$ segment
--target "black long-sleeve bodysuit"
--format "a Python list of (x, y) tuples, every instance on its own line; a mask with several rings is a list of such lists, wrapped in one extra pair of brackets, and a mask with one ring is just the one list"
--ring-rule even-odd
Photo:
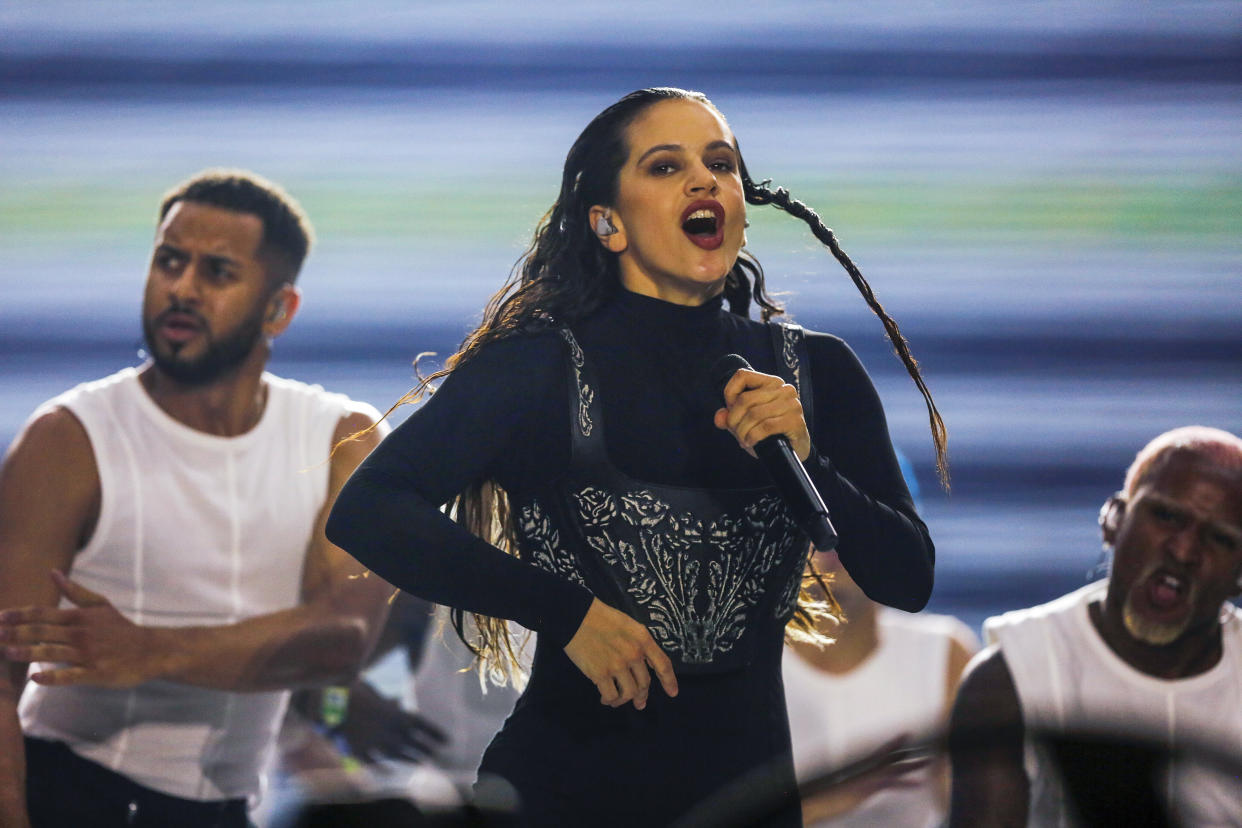
[[(366, 459), (340, 493), (328, 525), (328, 537), (393, 584), (427, 600), (517, 621), (539, 633), (534, 670), (527, 690), (485, 757), (481, 771), (499, 774), (519, 788), (533, 825), (665, 825), (700, 800), (761, 765), (789, 769), (789, 741), (780, 676), (780, 637), (767, 635), (750, 667), (730, 673), (679, 677), (680, 694), (669, 699), (654, 680), (646, 710), (601, 706), (596, 689), (562, 652), (593, 599), (587, 588), (503, 553), (452, 523), (438, 507), (473, 481), (494, 478), (516, 503), (565, 474), (571, 460), (571, 374), (564, 340), (551, 331), (494, 342), (449, 376), (437, 392)], [(767, 326), (722, 310), (720, 299), (699, 307), (685, 307), (622, 291), (602, 309), (571, 327), (598, 380), (608, 460), (635, 480), (693, 488), (743, 488), (769, 485), (764, 469), (711, 421), (721, 398), (705, 377), (721, 354), (740, 353), (761, 373), (780, 373)], [(843, 341), (830, 335), (807, 333), (813, 392), (812, 454), (805, 465), (831, 511), (844, 567), (872, 599), (907, 610), (920, 610), (931, 593), (934, 548), (916, 514), (892, 449), (881, 404), (865, 371)]]

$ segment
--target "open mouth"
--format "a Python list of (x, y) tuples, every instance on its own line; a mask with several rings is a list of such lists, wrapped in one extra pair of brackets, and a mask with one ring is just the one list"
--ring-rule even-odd
[(683, 212), (681, 226), (683, 231), (691, 242), (704, 249), (713, 250), (719, 247), (723, 242), (724, 222), (724, 209), (718, 202), (707, 200), (694, 202)]
[(171, 311), (166, 311), (157, 318), (157, 327), (164, 336), (174, 342), (185, 342), (199, 333), (204, 327), (202, 321), (195, 315), (187, 312)]
[(1189, 584), (1187, 580), (1167, 572), (1157, 572), (1152, 575), (1147, 584), (1147, 597), (1153, 608), (1159, 611), (1168, 611), (1177, 609), (1183, 602), (1189, 591)]

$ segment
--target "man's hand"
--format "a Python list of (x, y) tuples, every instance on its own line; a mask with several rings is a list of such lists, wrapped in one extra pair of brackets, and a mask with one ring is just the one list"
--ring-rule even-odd
[(855, 769), (848, 777), (839, 781), (830, 777), (821, 781), (829, 783), (824, 789), (812, 782), (812, 791), (803, 803), (803, 817), (808, 822), (826, 820), (848, 813), (858, 808), (870, 798), (883, 790), (918, 787), (929, 783), (926, 776), (919, 773), (931, 765), (935, 757), (929, 752), (904, 750), (909, 740), (908, 734), (901, 734), (846, 768)]
[(810, 454), (811, 440), (797, 389), (784, 381), (781, 377), (743, 369), (736, 372), (723, 389), (725, 406), (715, 412), (714, 423), (717, 428), (730, 431), (744, 450), (755, 457), (753, 446), (767, 437), (779, 434), (785, 435), (799, 460), (806, 461)]
[(129, 621), (105, 598), (74, 582), (55, 569), (50, 575), (59, 592), (75, 605), (72, 609), (37, 605), (0, 612), (0, 640), (4, 645), (4, 655), (11, 662), (55, 662), (67, 665), (32, 674), (29, 679), (39, 684), (50, 686), (80, 684), (122, 688), (135, 686), (154, 677), (152, 666), (155, 654), (148, 630)]
[(637, 710), (645, 709), (651, 678), (650, 671), (654, 670), (669, 697), (677, 696), (678, 688), (671, 662), (644, 626), (623, 613), (595, 599), (574, 636), (565, 648), (565, 652), (578, 669), (598, 687), (602, 703), (616, 708), (632, 700)]
[(394, 759), (418, 762), (434, 754), (447, 740), (446, 734), (428, 719), (402, 708), (398, 701), (381, 695), (366, 681), (360, 680), (351, 685), (346, 717), (337, 730), (344, 738), (352, 755), (365, 762), (374, 762), (383, 759)]

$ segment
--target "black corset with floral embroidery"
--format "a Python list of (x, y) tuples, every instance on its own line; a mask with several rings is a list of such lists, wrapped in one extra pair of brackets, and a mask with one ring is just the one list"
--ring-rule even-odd
[[(521, 557), (589, 588), (597, 597), (645, 624), (680, 674), (725, 672), (746, 666), (753, 658), (756, 639), (775, 639), (793, 613), (809, 541), (796, 526), (773, 487), (742, 489), (700, 489), (644, 483), (630, 479), (607, 459), (594, 375), (571, 331), (562, 328), (572, 369), (571, 402), (575, 410), (570, 470), (553, 487), (514, 505)], [(809, 417), (809, 391), (801, 365), (807, 364), (801, 328), (785, 324), (772, 326), (784, 378), (798, 387)]]

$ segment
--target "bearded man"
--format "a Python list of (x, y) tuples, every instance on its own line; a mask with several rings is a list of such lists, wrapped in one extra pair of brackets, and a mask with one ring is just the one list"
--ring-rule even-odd
[[(245, 826), (292, 687), (320, 683), (347, 683), (362, 663), (384, 619), (389, 588), (324, 537), (323, 524), (340, 485), (380, 437), (374, 408), (265, 371), (273, 340), (287, 329), (301, 303), (295, 280), (310, 246), (311, 229), (299, 206), (276, 185), (243, 171), (206, 171), (170, 191), (161, 206), (141, 312), (149, 362), (74, 388), (37, 409), (0, 466), (0, 608), (0, 687), (0, 826)], [(367, 428), (361, 439), (333, 446)]]
[(1113, 553), (1108, 577), (1047, 604), (987, 620), (983, 628), (990, 645), (969, 665), (952, 714), (950, 745), (953, 765), (952, 826), (1183, 825), (1242, 825), (1242, 749), (1242, 613), (1229, 601), (1242, 593), (1242, 439), (1221, 430), (1192, 426), (1163, 433), (1141, 450), (1127, 472), (1123, 490), (1108, 498), (1099, 516), (1103, 540)]

